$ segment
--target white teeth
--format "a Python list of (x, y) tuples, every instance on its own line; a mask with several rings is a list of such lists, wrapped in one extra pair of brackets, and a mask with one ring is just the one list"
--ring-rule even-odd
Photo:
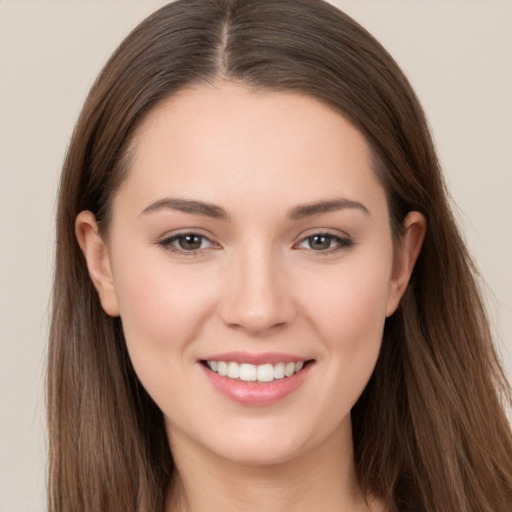
[(240, 368), (238, 364), (234, 362), (229, 362), (228, 364), (227, 375), (229, 378), (236, 379), (240, 377)]
[(239, 379), (248, 382), (270, 382), (276, 379), (281, 379), (289, 377), (298, 372), (303, 368), (304, 362), (291, 363), (264, 364), (258, 366), (246, 363), (239, 364), (235, 362), (215, 361), (207, 361), (207, 366), (213, 371), (220, 375), (233, 379)]
[[(240, 374), (239, 376), (241, 381), (256, 381), (257, 377), (257, 367), (251, 364), (241, 364), (240, 367)], [(231, 363), (234, 364), (238, 364), (236, 363)]]
[(281, 379), (285, 377), (285, 363), (279, 363), (274, 366), (274, 379)]
[(218, 371), (217, 369), (218, 374), (222, 376), (226, 376), (227, 374), (228, 366), (226, 362), (224, 362), (220, 361), (219, 363), (218, 361)]
[(295, 363), (287, 363), (285, 367), (285, 376), (288, 377), (289, 377), (294, 374), (295, 370)]
[(257, 380), (261, 382), (269, 382), (273, 380), (274, 380), (274, 369), (272, 365), (270, 364), (265, 364), (257, 367)]

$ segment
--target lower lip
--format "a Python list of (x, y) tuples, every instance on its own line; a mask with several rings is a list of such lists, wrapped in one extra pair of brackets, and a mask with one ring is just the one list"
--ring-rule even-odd
[(310, 370), (313, 365), (309, 363), (300, 371), (292, 376), (281, 379), (277, 379), (270, 382), (246, 382), (222, 376), (201, 364), (200, 366), (211, 383), (220, 393), (237, 403), (249, 406), (263, 406), (275, 403), (285, 398), (301, 386)]

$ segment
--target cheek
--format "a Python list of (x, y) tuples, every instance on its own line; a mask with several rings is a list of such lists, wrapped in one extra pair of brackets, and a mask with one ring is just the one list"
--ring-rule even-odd
[(381, 330), (386, 314), (386, 309), (389, 292), (391, 269), (391, 257), (382, 259), (370, 258), (360, 258), (356, 261), (341, 265), (328, 273), (316, 274), (315, 278), (305, 282), (301, 294), (308, 302), (308, 306), (312, 319), (328, 340), (343, 339), (348, 339), (356, 345), (359, 338), (365, 339), (365, 333), (370, 333)]
[(357, 264), (341, 267), (315, 286), (309, 296), (308, 308), (311, 322), (323, 341), (325, 356), (329, 361), (329, 365), (326, 380), (333, 389), (343, 389), (344, 399), (348, 399), (350, 408), (364, 388), (373, 371), (380, 349), (385, 319), (391, 269), (391, 251), (389, 257), (361, 259)]
[(118, 258), (114, 273), (121, 318), (126, 341), (134, 366), (145, 364), (152, 365), (159, 361), (167, 366), (187, 357), (189, 342), (197, 337), (202, 324), (202, 319), (209, 315), (212, 302), (209, 291), (211, 287), (203, 285), (207, 282), (206, 276), (197, 275), (192, 265), (173, 266), (156, 248), (144, 248), (139, 251), (131, 250), (129, 258)]

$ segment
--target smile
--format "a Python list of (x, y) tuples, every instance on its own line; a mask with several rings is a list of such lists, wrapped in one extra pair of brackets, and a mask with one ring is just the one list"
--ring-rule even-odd
[(240, 364), (232, 361), (213, 361), (205, 361), (208, 368), (219, 375), (231, 379), (247, 382), (258, 382), (267, 383), (276, 380), (289, 378), (300, 371), (304, 367), (304, 362), (280, 362), (276, 364), (268, 364), (255, 365), (247, 363)]
[(315, 364), (315, 359), (304, 359), (284, 354), (252, 354), (245, 352), (232, 352), (199, 361), (204, 374), (207, 379), (217, 391), (229, 399), (245, 406), (267, 406), (282, 400), (302, 386)]

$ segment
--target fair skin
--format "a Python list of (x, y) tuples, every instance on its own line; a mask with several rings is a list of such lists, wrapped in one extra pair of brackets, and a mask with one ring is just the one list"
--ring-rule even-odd
[[(404, 238), (393, 246), (385, 193), (373, 170), (368, 144), (359, 131), (340, 115), (314, 99), (299, 94), (257, 92), (223, 82), (214, 87), (189, 88), (163, 102), (144, 119), (130, 148), (130, 171), (114, 199), (109, 235), (101, 237), (92, 213), (83, 211), (76, 220), (77, 236), (106, 313), (121, 317), (129, 354), (140, 381), (162, 411), (177, 470), (173, 487), (178, 498), (169, 500), (168, 511), (347, 511), (382, 510), (377, 501), (363, 496), (355, 480), (350, 411), (368, 381), (378, 357), (385, 318), (394, 312), (406, 287), (426, 229), (422, 215), (413, 211), (406, 217)], [(237, 378), (240, 363), (272, 370), (270, 377), (250, 382)], [(278, 375), (291, 362), (293, 376)], [(235, 374), (221, 375), (224, 362)]]

